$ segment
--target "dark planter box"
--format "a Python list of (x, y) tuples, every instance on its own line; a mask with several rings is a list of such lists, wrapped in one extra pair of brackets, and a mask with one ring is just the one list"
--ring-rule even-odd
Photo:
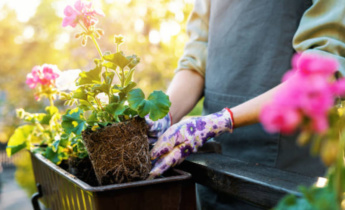
[(105, 186), (91, 186), (51, 162), (39, 154), (31, 154), (33, 167), (36, 183), (40, 192), (35, 194), (31, 200), (35, 209), (39, 207), (36, 199), (40, 198), (40, 201), (49, 209), (117, 209), (151, 209), (184, 209), (188, 210), (192, 209), (196, 209), (194, 184), (191, 180), (191, 174), (177, 169), (172, 170), (163, 177), (148, 181), (139, 181), (130, 183), (109, 185)]

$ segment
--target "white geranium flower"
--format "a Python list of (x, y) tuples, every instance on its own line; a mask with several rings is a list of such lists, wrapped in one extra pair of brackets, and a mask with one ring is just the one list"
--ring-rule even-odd
[(77, 87), (75, 84), (76, 81), (82, 71), (79, 69), (76, 69), (72, 70), (62, 71), (60, 75), (56, 80), (56, 86), (59, 91), (65, 91), (67, 90), (72, 91), (77, 89)]
[(102, 104), (108, 104), (109, 102), (109, 97), (104, 93), (98, 93), (96, 97), (100, 100)]

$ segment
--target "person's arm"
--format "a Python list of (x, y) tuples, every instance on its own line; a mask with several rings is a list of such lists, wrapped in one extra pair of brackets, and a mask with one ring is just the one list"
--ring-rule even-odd
[(192, 70), (186, 70), (184, 71), (180, 71), (176, 73), (168, 89), (167, 93), (171, 102), (170, 112), (172, 117), (172, 124), (179, 122), (181, 119), (183, 117), (190, 112), (199, 100), (202, 95), (204, 86), (204, 78), (198, 73)]
[(189, 37), (189, 41), (186, 43), (183, 54), (179, 60), (177, 69), (175, 71), (175, 75), (168, 89), (167, 93), (172, 103), (170, 110), (172, 117), (172, 124), (179, 122), (181, 118), (191, 111), (195, 105), (201, 98), (204, 87), (204, 78), (206, 65), (208, 38), (208, 28), (209, 16), (210, 0), (196, 0), (187, 25), (187, 33)]
[(296, 51), (302, 52), (302, 56), (308, 53), (315, 53), (327, 56), (331, 56), (339, 61), (340, 65), (339, 71), (345, 76), (345, 0), (313, 0), (313, 5), (306, 11), (302, 17), (297, 31), (293, 39), (293, 46)]
[(172, 104), (171, 105), (169, 114), (163, 118), (157, 121), (150, 120), (148, 116), (144, 117), (149, 128), (148, 136), (153, 138), (150, 143), (154, 143), (158, 137), (162, 135), (172, 124), (179, 122), (181, 118), (191, 111), (200, 98), (201, 98), (204, 86), (204, 79), (206, 64), (208, 37), (208, 24), (210, 0), (196, 0), (193, 11), (192, 11), (187, 24), (187, 32), (189, 36), (189, 40), (185, 46), (184, 53), (179, 60), (177, 69), (175, 71), (175, 75), (168, 89), (167, 93)]
[(239, 105), (232, 108), (230, 109), (233, 113), (234, 128), (240, 127), (252, 124), (260, 122), (259, 121), (259, 116), (261, 108), (272, 99), (275, 92), (286, 84), (284, 83), (283, 83), (279, 85), (256, 97)]

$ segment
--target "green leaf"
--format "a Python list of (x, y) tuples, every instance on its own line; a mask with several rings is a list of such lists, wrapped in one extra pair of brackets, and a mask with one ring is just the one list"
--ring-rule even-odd
[(118, 115), (123, 115), (126, 110), (127, 109), (129, 108), (128, 105), (124, 105), (124, 103), (119, 103), (121, 104), (116, 103), (112, 103), (110, 104), (105, 107), (106, 111), (115, 117), (120, 116)]
[(103, 80), (104, 78), (105, 83), (111, 85), (115, 75), (115, 72), (111, 71), (107, 71), (109, 72), (105, 72), (102, 74)]
[(131, 60), (131, 61), (128, 65), (129, 68), (132, 69), (140, 62), (140, 58), (135, 55), (131, 55), (133, 56), (127, 56), (127, 59)]
[(87, 118), (87, 122), (89, 125), (93, 125), (93, 124), (98, 122), (99, 120), (97, 116), (97, 111), (93, 111), (89, 117)]
[(7, 145), (6, 151), (8, 156), (12, 156), (14, 154), (27, 147), (29, 137), (31, 136), (34, 129), (34, 126), (32, 125), (24, 125), (17, 128), (14, 133), (10, 138)]
[(103, 92), (108, 94), (111, 87), (111, 84), (103, 83), (101, 84), (94, 84), (92, 87), (92, 91), (97, 95), (99, 93)]
[(75, 108), (76, 109), (68, 110), (66, 114), (62, 116), (62, 126), (67, 134), (74, 133), (78, 135), (81, 134), (82, 131), (85, 127), (85, 120), (83, 116), (83, 112), (81, 109)]
[(107, 63), (103, 63), (102, 65), (107, 68), (109, 68), (115, 70), (116, 70), (117, 65), (113, 64), (115, 63), (109, 62), (105, 62)]
[(132, 80), (133, 75), (134, 71), (134, 69), (132, 69), (126, 74), (125, 79), (126, 77), (124, 84), (124, 86), (127, 86)]
[(115, 65), (121, 67), (119, 68), (123, 69), (129, 64), (133, 61), (134, 58), (130, 57), (125, 57), (123, 54), (123, 52), (118, 52), (116, 53), (102, 56), (107, 61), (111, 62)]
[(83, 110), (86, 111), (93, 109), (92, 108), (91, 104), (87, 101), (85, 100), (79, 100), (79, 104), (78, 107)]
[(121, 98), (117, 95), (114, 95), (114, 94), (110, 96), (110, 100), (109, 103), (119, 103), (120, 99)]
[(169, 97), (166, 95), (161, 91), (155, 91), (151, 93), (147, 100), (145, 100), (145, 96), (141, 89), (132, 89), (128, 94), (128, 102), (130, 107), (134, 110), (138, 111), (140, 117), (144, 117), (145, 115), (149, 114), (150, 119), (154, 120), (155, 121), (162, 118), (169, 112), (169, 108), (171, 104), (169, 100)]
[(74, 91), (73, 90), (72, 98), (78, 99), (87, 100), (87, 92), (85, 88), (86, 87), (79, 87), (79, 88)]
[(124, 87), (120, 87), (119, 85), (114, 85), (112, 88), (114, 93), (115, 92), (119, 92), (120, 100), (123, 100), (129, 91), (131, 91), (136, 85), (136, 83), (134, 82), (129, 82), (129, 84), (128, 85)]
[(87, 72), (82, 72), (78, 75), (81, 77), (77, 80), (77, 84), (80, 85), (92, 84), (97, 83), (101, 83), (101, 78), (102, 66), (96, 66), (95, 68)]
[(59, 146), (63, 147), (64, 148), (65, 148), (69, 145), (70, 141), (70, 137), (72, 136), (65, 133), (63, 133), (60, 138), (60, 141)]
[(96, 66), (99, 66), (102, 62), (102, 60), (100, 59), (94, 59), (94, 64), (95, 62)]
[(44, 155), (45, 157), (54, 163), (58, 165), (59, 164), (60, 164), (62, 160), (67, 159), (68, 159), (68, 155), (63, 151), (63, 148), (59, 147), (58, 148), (55, 152), (52, 147), (47, 147)]
[(52, 150), (55, 152), (57, 152), (58, 147), (60, 143), (60, 140), (55, 140), (52, 144)]

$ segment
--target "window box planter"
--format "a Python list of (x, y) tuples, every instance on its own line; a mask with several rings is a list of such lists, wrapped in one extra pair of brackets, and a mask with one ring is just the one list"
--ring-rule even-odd
[(175, 169), (170, 171), (163, 177), (152, 180), (147, 180), (121, 184), (117, 184), (102, 186), (91, 186), (48, 160), (39, 154), (31, 154), (33, 169), (37, 186), (39, 192), (34, 194), (32, 198), (32, 203), (35, 209), (39, 209), (38, 198), (48, 209), (127, 209), (192, 209), (196, 209), (195, 198), (195, 189), (189, 173)]

